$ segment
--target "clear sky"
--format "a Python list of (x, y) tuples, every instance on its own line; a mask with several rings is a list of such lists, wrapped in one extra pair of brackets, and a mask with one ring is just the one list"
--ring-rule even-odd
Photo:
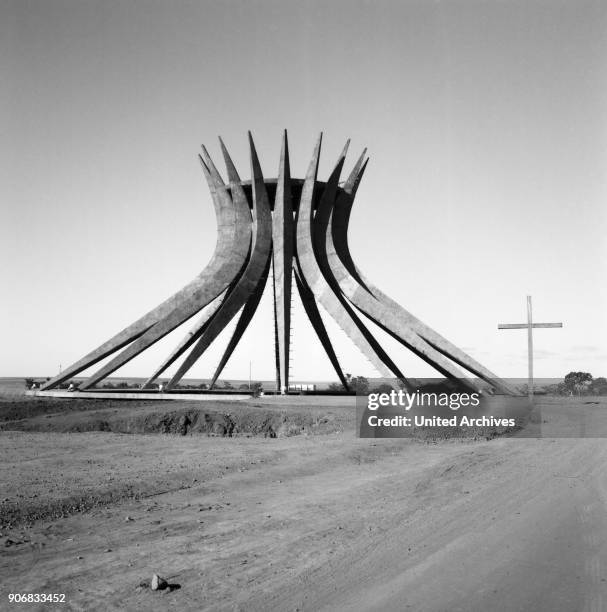
[[(348, 137), (353, 140), (348, 168), (365, 145), (371, 158), (353, 210), (350, 242), (356, 263), (372, 281), (417, 316), (502, 376), (526, 376), (526, 332), (497, 330), (497, 323), (524, 322), (526, 294), (532, 294), (537, 322), (563, 321), (563, 330), (538, 330), (535, 336), (537, 377), (561, 376), (573, 369), (607, 376), (607, 3), (582, 1), (288, 1), (0, 0), (0, 172), (2, 291), (0, 311), (0, 376), (54, 375), (183, 286), (206, 265), (214, 248), (216, 229), (211, 201), (196, 156), (203, 142), (220, 165), (217, 135), (223, 136), (243, 177), (249, 175), (246, 130), (253, 131), (265, 176), (277, 176), (281, 129), (289, 129), (292, 176), (303, 176), (319, 130), (324, 132), (320, 177), (324, 179)], [(254, 378), (272, 379), (274, 372), (271, 300), (267, 294), (255, 319), (225, 371), (224, 378), (247, 378), (250, 361)], [(336, 379), (299, 305), (294, 305), (292, 378), (299, 380)], [(346, 371), (373, 377), (374, 369), (331, 321), (325, 318)], [(186, 330), (181, 328), (118, 372), (127, 375), (147, 375)], [(385, 343), (406, 375), (431, 375), (431, 369), (390, 340)], [(227, 339), (224, 334), (189, 375), (210, 377)]]

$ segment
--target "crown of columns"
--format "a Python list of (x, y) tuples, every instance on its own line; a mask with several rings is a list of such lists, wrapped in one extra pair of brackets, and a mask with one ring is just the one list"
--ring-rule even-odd
[(152, 383), (177, 361), (182, 360), (165, 388), (174, 387), (233, 319), (238, 316), (236, 325), (210, 383), (213, 387), (254, 315), (263, 293), (272, 267), (275, 326), (276, 386), (278, 391), (287, 392), (289, 384), (291, 302), (294, 283), (308, 317), (338, 377), (347, 390), (349, 386), (319, 312), (318, 303), (325, 309), (382, 376), (394, 376), (408, 386), (407, 379), (373, 335), (360, 313), (375, 323), (446, 377), (465, 381), (465, 370), (487, 383), (492, 390), (508, 393), (516, 392), (495, 375), (418, 319), (374, 286), (357, 268), (350, 253), (347, 236), (352, 205), (368, 161), (364, 150), (344, 181), (340, 182), (349, 142), (345, 146), (325, 183), (317, 178), (322, 136), (318, 137), (305, 177), (297, 180), (291, 177), (286, 130), (283, 136), (277, 179), (264, 179), (252, 137), (249, 132), (251, 180), (242, 180), (221, 138), (220, 144), (226, 167), (226, 179), (222, 178), (204, 145), (199, 159), (212, 196), (218, 230), (217, 243), (211, 260), (197, 277), (175, 294), (46, 383), (41, 389), (51, 389), (109, 356), (115, 356), (79, 385), (80, 390), (89, 389), (181, 325), (199, 315), (193, 326), (174, 350), (153, 372), (144, 386)]

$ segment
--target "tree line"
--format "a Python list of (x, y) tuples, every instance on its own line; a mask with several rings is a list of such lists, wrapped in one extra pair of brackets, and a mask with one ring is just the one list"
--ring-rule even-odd
[[(589, 372), (577, 372), (573, 371), (568, 373), (560, 383), (545, 387), (542, 391), (548, 394), (567, 396), (592, 395), (607, 395), (607, 378), (603, 377), (594, 378)], [(401, 382), (395, 379), (394, 385), (387, 383), (382, 383), (372, 388), (368, 379), (362, 376), (353, 376), (347, 372), (345, 377), (349, 387), (353, 391), (358, 395), (366, 395), (369, 393), (388, 393), (392, 390), (402, 388)], [(344, 386), (339, 382), (329, 383), (328, 390), (336, 392), (341, 392), (345, 391)], [(414, 381), (409, 381), (415, 386)]]

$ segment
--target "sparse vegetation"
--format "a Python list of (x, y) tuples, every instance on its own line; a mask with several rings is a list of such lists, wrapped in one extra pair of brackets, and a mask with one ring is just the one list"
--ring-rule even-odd
[(592, 381), (590, 388), (591, 394), (596, 395), (607, 395), (607, 378), (603, 377), (598, 377)]
[(565, 389), (569, 391), (573, 394), (580, 395), (586, 394), (590, 388), (593, 378), (591, 374), (587, 372), (583, 372), (571, 372), (566, 375), (564, 379), (564, 383)]
[[(345, 377), (349, 387), (353, 391), (358, 395), (366, 395), (369, 391), (369, 382), (367, 378), (360, 376), (353, 377), (350, 373), (346, 373)], [(328, 391), (343, 392), (347, 389), (339, 382), (328, 384)]]
[(607, 395), (607, 379), (604, 377), (593, 378), (591, 373), (579, 371), (572, 371), (565, 376), (563, 381), (557, 384), (546, 387), (543, 391), (551, 395), (570, 396), (596, 395), (601, 396)]
[(250, 389), (254, 397), (259, 397), (261, 394), (263, 390), (263, 386), (261, 382), (257, 381), (256, 381), (251, 384), (251, 388)]

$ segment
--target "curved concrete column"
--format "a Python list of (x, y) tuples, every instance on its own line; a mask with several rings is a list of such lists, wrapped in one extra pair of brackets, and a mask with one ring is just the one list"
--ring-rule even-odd
[(173, 351), (162, 363), (146, 381), (143, 386), (144, 388), (151, 384), (160, 376), (195, 343), (208, 326), (212, 318), (218, 311), (229, 290), (227, 288), (219, 297), (215, 299), (208, 310), (204, 312), (202, 316), (184, 337)]
[(210, 390), (215, 386), (216, 382), (251, 321), (256, 311), (266, 286), (271, 258), (268, 258), (268, 262), (256, 289), (246, 302), (243, 308), (234, 331), (211, 380), (209, 387)]
[[(399, 378), (404, 376), (392, 362), (345, 300), (330, 287), (320, 269), (314, 252), (313, 239), (313, 210), (314, 196), (322, 134), (317, 141), (302, 189), (297, 218), (296, 231), (296, 259), (299, 273), (316, 298), (382, 376), (389, 377), (392, 373)], [(330, 198), (337, 190), (340, 172), (344, 161), (343, 156), (326, 184), (322, 198)]]
[(350, 391), (349, 385), (341, 367), (321, 317), (314, 295), (296, 269), (294, 275), (301, 301), (310, 322), (337, 375), (345, 390)]
[[(327, 238), (329, 222), (335, 201), (336, 191), (330, 192), (325, 191), (326, 197), (321, 198), (313, 224), (314, 241), (316, 249), (316, 255), (319, 266), (328, 283), (336, 293), (343, 293), (353, 305), (366, 314), (373, 312), (372, 321), (381, 321), (384, 314), (382, 305), (366, 291), (359, 292), (360, 286), (347, 272), (341, 262), (332, 261), (330, 266), (327, 254), (327, 243), (330, 238), (330, 232)], [(399, 329), (399, 338), (411, 350), (443, 374), (452, 378), (463, 378), (463, 373), (409, 329)], [(403, 382), (407, 387), (408, 383), (404, 378)], [(338, 163), (343, 163), (342, 156)]]
[(197, 303), (207, 304), (218, 296), (228, 286), (236, 271), (242, 267), (246, 254), (239, 246), (250, 239), (250, 222), (248, 228), (242, 222), (246, 215), (250, 215), (249, 211), (237, 209), (231, 200), (218, 193), (218, 189), (223, 187), (222, 177), (211, 178), (210, 171), (203, 159), (199, 157), (205, 177), (209, 186), (215, 211), (217, 226), (217, 240), (211, 260), (201, 273), (186, 286), (139, 319), (102, 344), (43, 385), (40, 389), (51, 389), (66, 381), (142, 336), (159, 321), (180, 307), (187, 300), (195, 296)]
[(219, 223), (220, 236), (225, 237), (220, 248), (215, 253), (210, 263), (187, 293), (172, 301), (171, 308), (168, 313), (102, 368), (81, 384), (80, 389), (89, 388), (128, 362), (144, 350), (148, 348), (198, 312), (220, 294), (239, 274), (248, 254), (251, 237), (251, 214), (246, 198), (232, 197), (224, 184), (220, 183), (217, 178), (212, 176), (206, 164), (203, 163), (203, 170), (208, 181), (212, 184), (220, 203), (221, 210), (233, 210), (233, 214), (220, 218)]
[[(220, 308), (186, 358), (167, 385), (169, 389), (177, 384), (254, 293), (263, 274), (270, 256), (272, 239), (272, 224), (269, 200), (263, 176), (251, 134), (249, 133), (251, 160), (253, 204), (253, 238), (250, 255), (244, 271), (233, 289), (224, 301)], [(246, 197), (240, 183), (231, 183), (233, 197), (237, 200)]]
[(344, 185), (343, 190), (336, 200), (332, 211), (323, 215), (331, 218), (326, 226), (318, 226), (319, 237), (317, 242), (326, 253), (326, 261), (325, 272), (333, 276), (342, 291), (353, 304), (386, 331), (444, 375), (465, 381), (464, 375), (453, 363), (459, 365), (480, 378), (497, 390), (509, 393), (517, 392), (498, 377), (430, 328), (370, 283), (354, 264), (349, 249), (347, 234), (351, 209), (358, 185), (366, 167), (366, 161), (359, 170), (357, 166)]

